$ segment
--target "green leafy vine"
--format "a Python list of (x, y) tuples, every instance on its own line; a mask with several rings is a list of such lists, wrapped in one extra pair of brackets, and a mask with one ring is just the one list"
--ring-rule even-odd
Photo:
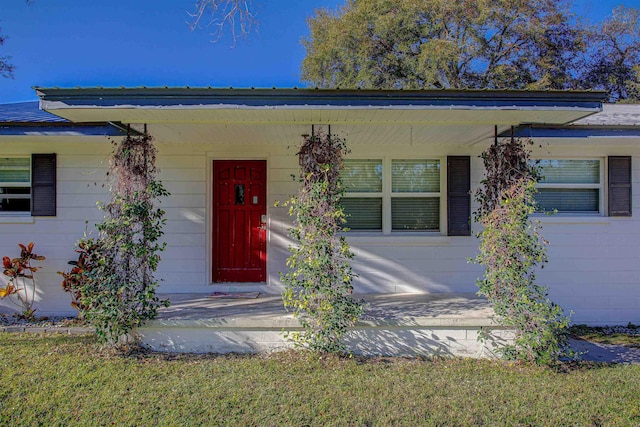
[(340, 352), (346, 350), (342, 339), (349, 327), (353, 326), (364, 310), (363, 303), (354, 299), (352, 281), (355, 276), (349, 262), (354, 257), (342, 233), (345, 215), (340, 205), (343, 190), (340, 178), (344, 155), (347, 149), (344, 140), (330, 134), (316, 133), (305, 138), (298, 154), (301, 171), (300, 181), (301, 185), (298, 194), (286, 202), (290, 215), (295, 216), (295, 224), (289, 234), (299, 245), (290, 247), (291, 254), (287, 261), (289, 272), (281, 276), (285, 287), (283, 298), (285, 307), (293, 309), (293, 313), (304, 328), (304, 332), (293, 332), (286, 334), (299, 346), (322, 352)]
[(475, 262), (485, 267), (484, 276), (478, 280), (479, 294), (486, 297), (492, 304), (495, 312), (502, 324), (512, 327), (515, 331), (514, 345), (505, 345), (501, 350), (506, 358), (542, 363), (552, 363), (565, 356), (569, 356), (568, 339), (569, 317), (565, 316), (562, 309), (548, 298), (548, 288), (535, 283), (537, 267), (542, 268), (548, 260), (546, 249), (547, 241), (541, 237), (539, 223), (530, 217), (536, 210), (535, 194), (540, 172), (530, 158), (530, 153), (526, 146), (527, 140), (512, 139), (494, 144), (481, 155), (487, 174), (475, 196), (480, 206), (475, 215), (484, 227), (478, 235), (481, 241)]
[(166, 244), (162, 241), (165, 211), (155, 206), (161, 199), (170, 195), (156, 177), (156, 150), (149, 134), (137, 137), (128, 136), (116, 144), (109, 171), (111, 198), (108, 203), (98, 205), (104, 212), (104, 220), (96, 226), (99, 236), (95, 239), (81, 239), (78, 244), (79, 260), (72, 263), (77, 267), (65, 276), (63, 287), (74, 295), (73, 305), (81, 311), (85, 320), (94, 326), (100, 341), (114, 347), (135, 342), (136, 338), (131, 332), (145, 321), (156, 317), (160, 306), (168, 306), (169, 302), (161, 300), (156, 295), (157, 281), (155, 274)]

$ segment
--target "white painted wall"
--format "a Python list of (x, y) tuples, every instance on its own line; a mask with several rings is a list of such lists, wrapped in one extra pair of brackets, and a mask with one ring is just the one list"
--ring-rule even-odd
[(542, 158), (551, 154), (555, 157), (580, 158), (632, 155), (633, 217), (566, 217), (556, 216), (540, 218), (543, 228), (542, 233), (550, 242), (548, 249), (549, 263), (538, 275), (539, 283), (550, 286), (550, 298), (574, 313), (572, 318), (575, 323), (612, 324), (640, 323), (640, 139), (621, 139), (584, 141), (582, 145), (546, 145), (544, 140), (534, 153)]
[[(83, 234), (88, 223), (89, 230), (102, 216), (96, 205), (97, 200), (106, 200), (107, 188), (102, 187), (108, 166), (108, 157), (112, 147), (105, 137), (73, 138), (74, 142), (70, 142), (70, 137), (3, 137), (0, 141), (0, 156), (29, 156), (33, 153), (57, 153), (57, 191), (58, 217), (26, 217), (0, 216), (0, 256), (8, 256), (12, 258), (19, 256), (18, 243), (35, 242), (35, 252), (46, 257), (45, 261), (34, 263), (43, 267), (36, 274), (39, 290), (36, 315), (54, 314), (74, 314), (75, 310), (70, 305), (70, 296), (61, 289), (61, 278), (56, 272), (69, 269), (68, 261), (75, 258), (74, 244)], [(6, 300), (0, 300), (0, 311), (11, 306)], [(7, 277), (0, 273), (0, 285), (5, 286)]]
[[(293, 176), (297, 173), (296, 141), (271, 141), (262, 145), (236, 144), (215, 140), (205, 143), (193, 143), (165, 140), (158, 142), (160, 177), (173, 195), (161, 204), (167, 212), (166, 240), (168, 245), (159, 270), (160, 292), (182, 293), (193, 292), (211, 292), (210, 192), (211, 162), (215, 159), (265, 159), (268, 166), (268, 284), (219, 286), (214, 289), (259, 289), (264, 292), (278, 293), (282, 290), (278, 272), (284, 271), (288, 245), (287, 228), (292, 224), (285, 207), (274, 207), (275, 201), (283, 201), (298, 188)], [(550, 242), (550, 262), (539, 274), (539, 282), (551, 286), (551, 297), (567, 309), (575, 311), (574, 322), (605, 323), (640, 323), (640, 150), (640, 140), (588, 141), (582, 145), (541, 142), (534, 155), (572, 158), (599, 157), (604, 160), (607, 155), (633, 155), (634, 216), (629, 218), (587, 217), (542, 217), (544, 235)], [(0, 217), (0, 255), (17, 256), (17, 243), (35, 241), (37, 253), (47, 256), (38, 275), (40, 291), (39, 313), (72, 313), (69, 296), (62, 291), (57, 271), (67, 269), (67, 261), (74, 258), (73, 245), (85, 230), (85, 221), (91, 226), (102, 217), (95, 205), (97, 200), (106, 199), (107, 191), (102, 185), (111, 146), (106, 138), (54, 137), (23, 137), (1, 137), (2, 154), (9, 155), (54, 152), (58, 153), (58, 217), (14, 218)], [(356, 292), (369, 293), (420, 292), (476, 292), (475, 281), (482, 269), (466, 260), (474, 256), (478, 243), (475, 237), (448, 237), (444, 235), (398, 234), (387, 236), (353, 233), (347, 236), (356, 255), (354, 267), (359, 276), (355, 283)], [(481, 160), (477, 157), (483, 146), (384, 145), (367, 146), (354, 144), (350, 156), (364, 158), (403, 158), (399, 153), (410, 153), (411, 157), (440, 158), (444, 169), (447, 155), (472, 155), (472, 187), (476, 188), (482, 176)], [(446, 179), (441, 192), (446, 195)]]

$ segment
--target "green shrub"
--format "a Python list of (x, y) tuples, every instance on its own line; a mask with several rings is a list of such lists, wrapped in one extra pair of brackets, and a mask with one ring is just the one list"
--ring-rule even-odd
[(88, 309), (82, 302), (82, 291), (86, 286), (90, 286), (90, 274), (97, 266), (99, 251), (99, 241), (85, 237), (78, 242), (75, 250), (78, 254), (78, 259), (67, 262), (74, 267), (69, 272), (58, 272), (58, 274), (63, 276), (62, 288), (66, 292), (70, 293), (72, 298), (71, 305), (73, 308), (77, 309), (81, 318)]

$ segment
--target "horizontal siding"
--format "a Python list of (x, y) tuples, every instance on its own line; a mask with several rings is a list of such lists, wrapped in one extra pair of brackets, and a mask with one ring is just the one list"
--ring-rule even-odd
[(90, 169), (105, 169), (109, 167), (110, 155), (110, 151), (105, 151), (101, 153), (91, 154), (70, 154), (63, 157), (58, 161), (58, 167), (62, 169), (76, 168), (81, 164), (83, 168)]
[[(0, 216), (0, 255), (14, 257), (19, 255), (17, 244), (33, 241), (35, 245), (35, 252), (46, 257), (44, 261), (35, 264), (43, 267), (36, 274), (40, 293), (38, 295), (38, 313), (42, 315), (52, 313), (73, 314), (74, 310), (70, 305), (70, 296), (61, 290), (61, 277), (56, 272), (71, 269), (67, 261), (78, 258), (74, 248), (75, 243), (81, 238), (86, 230), (91, 230), (94, 223), (102, 218), (102, 214), (96, 207), (97, 200), (107, 200), (109, 188), (103, 187), (108, 166), (108, 157), (112, 146), (102, 138), (86, 138), (75, 144), (69, 142), (62, 138), (35, 138), (38, 142), (20, 140), (13, 143), (2, 140), (2, 154), (27, 155), (34, 153), (57, 152), (57, 189), (58, 211), (56, 217), (35, 217), (33, 223), (23, 224), (3, 223), (9, 220)], [(7, 305), (6, 301), (0, 304)]]
[[(269, 145), (197, 143), (158, 142), (159, 177), (172, 195), (159, 205), (166, 211), (167, 222), (164, 238), (168, 245), (159, 269), (162, 292), (207, 292), (209, 283), (210, 248), (208, 220), (210, 161), (214, 159), (252, 158), (267, 160), (269, 233), (268, 252), (269, 291), (276, 293), (282, 289), (278, 274), (286, 269), (287, 247), (293, 243), (286, 234), (292, 222), (285, 207), (274, 207), (275, 203), (284, 201), (298, 190), (297, 141)], [(540, 217), (543, 235), (550, 241), (549, 251), (550, 261), (538, 275), (539, 283), (550, 286), (550, 296), (568, 310), (574, 310), (574, 321), (597, 323), (640, 321), (640, 263), (636, 261), (640, 248), (640, 151), (624, 140), (624, 146), (586, 144), (580, 147), (581, 157), (604, 157), (608, 155), (633, 155), (633, 216), (629, 218), (592, 218)], [(38, 275), (42, 291), (41, 312), (71, 312), (68, 296), (60, 289), (60, 278), (55, 272), (68, 268), (67, 260), (74, 258), (73, 245), (88, 228), (103, 217), (95, 202), (109, 198), (105, 178), (111, 145), (101, 140), (88, 138), (75, 144), (56, 139), (53, 151), (45, 142), (3, 141), (4, 153), (15, 155), (54, 151), (58, 153), (58, 216), (53, 218), (35, 218), (32, 224), (10, 224), (0, 217), (0, 255), (17, 256), (17, 243), (36, 241), (36, 251), (48, 257)], [(482, 272), (481, 267), (467, 262), (476, 253), (478, 242), (475, 237), (424, 236), (408, 234), (376, 236), (348, 233), (356, 257), (352, 265), (359, 276), (354, 283), (357, 292), (476, 292), (475, 281)], [(478, 156), (482, 147), (407, 145), (353, 145), (352, 157), (380, 158), (410, 151), (411, 157), (438, 158), (445, 159), (447, 155), (471, 155), (472, 189), (476, 190), (482, 178), (482, 164)], [(575, 157), (576, 146), (545, 146), (533, 154), (541, 156)], [(478, 224), (472, 224), (473, 232), (479, 231)]]

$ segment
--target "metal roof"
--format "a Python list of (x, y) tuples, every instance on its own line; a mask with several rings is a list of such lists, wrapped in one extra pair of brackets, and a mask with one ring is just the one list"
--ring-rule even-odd
[(640, 126), (640, 104), (604, 104), (602, 112), (593, 115), (579, 120), (573, 123), (573, 125), (587, 126), (591, 125), (606, 126)]
[(516, 126), (529, 123), (563, 125), (600, 111), (607, 93), (595, 91), (465, 90), (294, 89), (245, 88), (137, 87), (129, 88), (79, 87), (74, 88), (36, 88), (42, 108), (74, 122), (107, 121), (136, 124), (176, 125), (181, 124), (269, 125), (274, 126), (320, 124), (368, 126), (374, 123), (390, 125), (427, 126), (481, 126), (491, 130), (495, 126)]
[(26, 102), (0, 104), (0, 136), (77, 136), (81, 135), (88, 136), (115, 136), (122, 135), (123, 131), (115, 126), (104, 122), (90, 123), (76, 123), (43, 110), (39, 109), (39, 101), (30, 101)]
[(230, 104), (251, 107), (298, 106), (309, 108), (323, 106), (379, 107), (421, 105), (444, 105), (457, 106), (471, 104), (484, 107), (500, 107), (516, 104), (520, 106), (541, 105), (571, 105), (577, 102), (582, 104), (591, 103), (600, 105), (607, 97), (607, 93), (602, 91), (559, 91), (555, 90), (539, 91), (528, 90), (462, 89), (414, 90), (353, 89), (241, 88), (231, 88), (151, 87), (143, 87), (124, 88), (84, 87), (70, 88), (49, 88), (35, 87), (36, 92), (41, 99), (45, 108), (56, 105), (56, 101), (76, 107), (89, 106), (109, 107), (119, 105), (158, 106), (228, 105)]
[(64, 122), (69, 123), (69, 121), (48, 112), (40, 109), (38, 101), (30, 101), (26, 102), (12, 103), (4, 104), (0, 104), (0, 123), (57, 123)]
[[(603, 104), (602, 111), (563, 126), (533, 126), (527, 125), (517, 127), (514, 131), (514, 136), (549, 138), (640, 138), (640, 104)], [(500, 136), (510, 136), (510, 130), (506, 130)]]

